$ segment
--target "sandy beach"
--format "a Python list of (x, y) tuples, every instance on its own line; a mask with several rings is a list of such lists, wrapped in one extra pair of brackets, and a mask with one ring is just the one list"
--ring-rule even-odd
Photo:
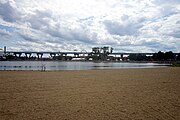
[(104, 70), (65, 71), (49, 71), (45, 72), (37, 71), (0, 71), (0, 120), (180, 120), (180, 68), (165, 67), (167, 68), (130, 69)]

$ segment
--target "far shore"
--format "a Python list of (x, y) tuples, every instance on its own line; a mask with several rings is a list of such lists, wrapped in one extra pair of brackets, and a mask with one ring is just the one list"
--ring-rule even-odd
[(165, 67), (166, 68), (133, 69), (99, 70), (52, 71), (51, 72), (31, 71), (0, 71), (0, 120), (36, 120), (38, 119), (47, 120), (111, 120), (109, 119), (118, 120), (153, 120), (157, 119), (162, 120), (180, 120), (179, 110), (180, 111), (180, 67)]

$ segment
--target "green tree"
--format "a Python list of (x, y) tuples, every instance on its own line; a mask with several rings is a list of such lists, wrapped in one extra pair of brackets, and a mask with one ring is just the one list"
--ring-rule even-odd
[(167, 60), (174, 60), (175, 58), (175, 56), (173, 52), (171, 51), (167, 52), (164, 54), (164, 59)]

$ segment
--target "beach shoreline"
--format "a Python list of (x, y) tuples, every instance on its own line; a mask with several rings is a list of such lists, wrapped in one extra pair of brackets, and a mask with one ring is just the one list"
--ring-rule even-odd
[(152, 120), (157, 119), (176, 120), (180, 120), (180, 115), (178, 111), (180, 111), (180, 68), (176, 67), (164, 67), (162, 68), (136, 68), (96, 70), (71, 70), (49, 71), (41, 72), (43, 71), (0, 71), (0, 119), (15, 120), (26, 120), (37, 119), (50, 120), (48, 119), (57, 120), (61, 119), (66, 120), (95, 120), (93, 119), (102, 120), (107, 120), (111, 119), (120, 120), (137, 119)]

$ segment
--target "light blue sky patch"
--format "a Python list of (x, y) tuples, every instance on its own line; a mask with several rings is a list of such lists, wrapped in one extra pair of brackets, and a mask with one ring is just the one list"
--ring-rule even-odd
[(3, 31), (3, 29), (9, 32), (13, 32), (18, 29), (14, 27), (12, 27), (1, 25), (0, 25), (0, 29), (2, 29)]

